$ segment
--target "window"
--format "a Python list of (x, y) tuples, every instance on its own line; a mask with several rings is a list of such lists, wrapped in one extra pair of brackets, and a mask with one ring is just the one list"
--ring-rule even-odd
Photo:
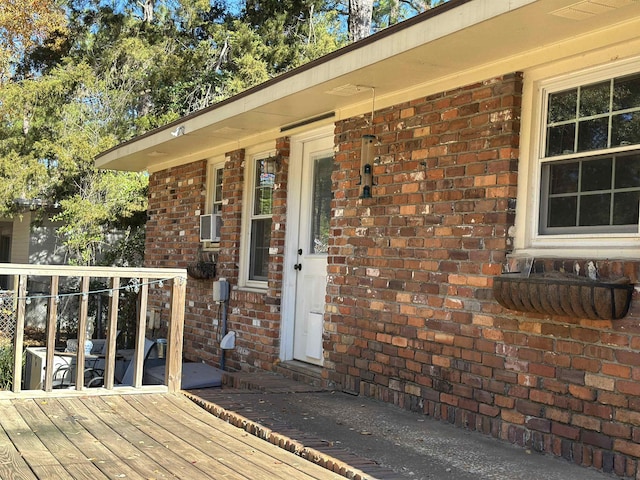
[(213, 171), (212, 191), (211, 206), (211, 213), (216, 214), (222, 214), (222, 201), (223, 169), (223, 165), (214, 165), (212, 169)]
[(619, 75), (579, 82), (567, 88), (566, 81), (556, 88), (552, 83), (543, 90), (543, 128), (540, 152), (540, 194), (539, 235), (638, 233), (640, 194), (640, 73), (625, 73)]
[(247, 277), (249, 281), (265, 282), (268, 276), (269, 250), (271, 231), (273, 204), (273, 196), (275, 177), (275, 162), (269, 157), (262, 157), (253, 159), (253, 179), (251, 191), (250, 234), (250, 242), (248, 256), (249, 271)]
[(329, 245), (329, 230), (331, 214), (332, 189), (331, 180), (333, 169), (333, 155), (327, 156), (320, 156), (314, 159), (312, 189), (311, 214), (311, 245), (309, 245), (309, 252), (316, 254), (327, 254)]
[[(220, 233), (222, 225), (223, 182), (224, 162), (216, 161), (218, 162), (210, 162), (208, 169), (207, 197), (205, 211), (206, 215), (212, 215), (211, 221), (213, 229), (211, 237), (200, 237), (203, 238), (211, 238), (213, 241), (207, 241), (205, 246), (210, 247), (217, 248), (219, 243)], [(210, 225), (208, 222), (206, 225)]]

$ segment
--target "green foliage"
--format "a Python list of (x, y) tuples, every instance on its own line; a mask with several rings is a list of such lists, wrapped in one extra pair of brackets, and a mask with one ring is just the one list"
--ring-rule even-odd
[(13, 346), (11, 340), (1, 335), (0, 336), (0, 390), (11, 390), (13, 385)]
[[(343, 0), (247, 0), (241, 12), (228, 7), (236, 3), (219, 0), (171, 0), (148, 3), (131, 0), (65, 0), (67, 26), (51, 23), (51, 28), (37, 30), (49, 34), (37, 48), (27, 51), (0, 92), (0, 217), (19, 215), (25, 205), (42, 205), (65, 225), (58, 231), (70, 253), (69, 263), (94, 264), (101, 253), (107, 262), (139, 266), (142, 256), (148, 175), (96, 170), (93, 160), (97, 154), (117, 144), (238, 93), (343, 46), (347, 43)], [(432, 6), (437, 1), (376, 1), (374, 14), (379, 27)]]
[(449, 0), (380, 0), (374, 2), (373, 17), (373, 29), (376, 31), (381, 30), (430, 9), (447, 2)]
[[(147, 176), (133, 173), (101, 171), (94, 171), (82, 177), (82, 184), (77, 192), (60, 201), (61, 212), (53, 218), (63, 222), (63, 226), (59, 228), (58, 234), (63, 236), (71, 255), (68, 263), (86, 265), (94, 264), (98, 254), (107, 248), (114, 238), (133, 236), (132, 226), (137, 226), (137, 222), (131, 223), (140, 212), (146, 212), (146, 196), (140, 194), (146, 191)], [(115, 257), (111, 257), (113, 263), (124, 263), (126, 259), (119, 261)]]
[[(54, 218), (66, 222), (59, 232), (71, 255), (69, 263), (86, 265), (95, 263), (99, 252), (103, 251), (113, 230), (126, 222), (126, 228), (141, 228), (145, 220), (138, 214), (146, 210), (147, 175), (141, 174), (96, 171), (93, 163), (94, 156), (115, 144), (128, 130), (125, 113), (129, 107), (127, 100), (122, 92), (109, 87), (107, 79), (98, 78), (88, 62), (74, 63), (70, 58), (39, 78), (11, 83), (0, 91), (0, 110), (6, 133), (0, 139), (0, 216), (18, 215), (25, 202), (31, 202), (60, 210)], [(136, 226), (130, 222), (133, 218), (140, 220)], [(16, 199), (26, 200), (16, 204)]]

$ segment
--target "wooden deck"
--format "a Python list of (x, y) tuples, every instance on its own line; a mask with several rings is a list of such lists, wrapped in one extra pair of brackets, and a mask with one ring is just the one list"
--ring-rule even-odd
[(22, 479), (85, 479), (89, 480), (112, 479), (142, 480), (179, 478), (183, 480), (210, 479), (291, 480), (344, 479), (338, 475), (251, 435), (211, 415), (179, 394), (156, 394), (58, 397), (0, 400), (0, 480)]

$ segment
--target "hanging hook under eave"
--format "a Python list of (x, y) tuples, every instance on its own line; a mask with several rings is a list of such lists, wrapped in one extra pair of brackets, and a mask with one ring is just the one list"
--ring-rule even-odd
[(372, 92), (372, 100), (371, 115), (371, 119), (370, 124), (373, 130), (374, 121), (375, 103), (376, 98), (376, 94), (375, 87), (371, 86), (363, 85), (357, 85), (356, 88), (359, 89), (370, 89)]

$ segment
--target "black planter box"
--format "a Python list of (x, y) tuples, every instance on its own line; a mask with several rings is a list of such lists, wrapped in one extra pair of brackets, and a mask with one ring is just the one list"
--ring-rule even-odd
[(187, 274), (192, 278), (201, 280), (214, 278), (216, 274), (216, 264), (213, 262), (200, 261), (198, 262), (187, 266)]
[(593, 281), (585, 277), (564, 275), (532, 274), (529, 278), (516, 275), (504, 274), (494, 278), (493, 287), (494, 296), (498, 303), (507, 309), (525, 312), (533, 312), (542, 314), (583, 318), (598, 320), (609, 320), (622, 318), (627, 314), (634, 288), (627, 278), (622, 278), (611, 282)]

